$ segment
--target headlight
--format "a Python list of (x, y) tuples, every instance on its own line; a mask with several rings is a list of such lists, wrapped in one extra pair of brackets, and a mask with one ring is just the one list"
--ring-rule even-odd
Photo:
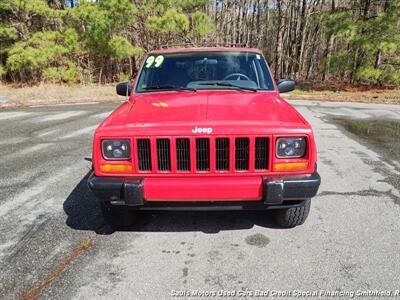
[(102, 151), (103, 157), (107, 160), (126, 160), (130, 159), (130, 144), (129, 140), (103, 140), (102, 143)]
[(305, 138), (299, 137), (295, 137), (297, 138), (278, 138), (277, 141), (276, 154), (278, 158), (296, 158), (303, 157), (305, 153), (306, 147), (306, 142)]

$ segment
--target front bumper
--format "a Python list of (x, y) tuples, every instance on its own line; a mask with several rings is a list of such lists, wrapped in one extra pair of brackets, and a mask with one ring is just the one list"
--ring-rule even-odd
[[(318, 173), (303, 175), (297, 175), (281, 177), (267, 177), (259, 178), (259, 182), (253, 182), (249, 179), (237, 177), (224, 182), (228, 184), (227, 189), (228, 198), (215, 200), (211, 197), (207, 198), (203, 198), (198, 201), (191, 199), (188, 201), (184, 199), (180, 199), (176, 201), (172, 198), (160, 200), (154, 199), (146, 199), (145, 194), (151, 195), (151, 193), (145, 193), (145, 180), (141, 178), (113, 177), (97, 177), (92, 173), (88, 180), (88, 185), (90, 189), (100, 201), (108, 201), (114, 204), (120, 205), (124, 205), (139, 209), (230, 209), (274, 209), (301, 206), (305, 200), (314, 197), (317, 193), (321, 179)], [(232, 198), (232, 180), (234, 180), (234, 186), (239, 186), (243, 181), (243, 186), (250, 191), (254, 188), (254, 184), (257, 191), (253, 194), (258, 194), (257, 199), (244, 198), (241, 196), (236, 199)], [(210, 186), (197, 184), (201, 189), (205, 190), (209, 187), (213, 192), (215, 189), (219, 196), (224, 193), (223, 191), (224, 185), (218, 184), (211, 185), (213, 178), (209, 178), (208, 182)], [(183, 179), (176, 180), (177, 185), (185, 187), (185, 183)], [(241, 194), (248, 192), (246, 190), (240, 189)], [(193, 190), (192, 194), (197, 194), (199, 190)], [(152, 185), (153, 190), (157, 188), (153, 183)], [(190, 187), (188, 192), (191, 193)]]

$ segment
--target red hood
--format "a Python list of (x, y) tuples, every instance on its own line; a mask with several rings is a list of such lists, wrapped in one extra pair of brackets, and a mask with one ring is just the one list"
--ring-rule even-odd
[(310, 128), (304, 120), (287, 102), (280, 98), (278, 93), (274, 92), (210, 91), (184, 92), (181, 92), (146, 93), (133, 95), (128, 103), (123, 105), (104, 121), (101, 127), (107, 127), (122, 126), (131, 128), (142, 129), (151, 127), (155, 128), (177, 126), (211, 126), (215, 127), (222, 126), (235, 126), (239, 127), (244, 125), (248, 126)]

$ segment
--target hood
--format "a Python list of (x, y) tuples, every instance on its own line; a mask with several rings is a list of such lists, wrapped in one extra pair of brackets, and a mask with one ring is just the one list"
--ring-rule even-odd
[(276, 93), (272, 92), (260, 92), (216, 91), (212, 92), (208, 91), (199, 91), (197, 92), (180, 92), (141, 94), (134, 97), (134, 103), (126, 119), (126, 123), (149, 123), (182, 122), (245, 121), (280, 122), (302, 123), (302, 121), (292, 107), (280, 99)]
[(130, 100), (131, 105), (122, 109), (123, 105), (112, 114), (102, 125), (107, 126), (143, 127), (178, 126), (225, 126), (229, 125), (238, 126), (248, 125), (261, 126), (277, 126), (304, 127), (306, 123), (296, 110), (280, 97), (277, 92), (227, 91), (199, 91), (195, 92), (185, 91), (178, 92), (146, 93), (133, 95)]

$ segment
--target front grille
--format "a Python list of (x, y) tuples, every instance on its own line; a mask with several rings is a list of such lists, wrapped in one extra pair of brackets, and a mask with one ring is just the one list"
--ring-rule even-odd
[(152, 170), (151, 165), (151, 157), (150, 140), (148, 139), (138, 139), (137, 142), (137, 147), (138, 163), (138, 167), (140, 171), (150, 171)]
[(180, 139), (176, 139), (176, 148), (177, 166), (177, 170), (182, 171), (190, 171), (190, 139), (186, 138), (178, 138)]
[(238, 170), (242, 171), (244, 170), (248, 170), (249, 166), (249, 138), (236, 138), (235, 143), (235, 169)]
[(209, 139), (207, 138), (198, 138), (200, 139), (196, 139), (196, 169), (199, 171), (209, 171), (210, 167), (210, 146)]
[(255, 143), (255, 169), (258, 170), (266, 170), (268, 167), (268, 139), (266, 138), (256, 138)]
[(220, 171), (224, 171), (229, 170), (229, 148), (230, 146), (229, 142), (229, 138), (217, 138), (216, 141), (216, 170)]
[(246, 172), (250, 173), (255, 172), (262, 172), (269, 169), (269, 148), (270, 137), (217, 137), (215, 138), (210, 136), (205, 138), (187, 137), (178, 138), (170, 137), (142, 138), (136, 139), (137, 163), (137, 171), (151, 173), (163, 173), (186, 172), (194, 173), (198, 172), (205, 173), (227, 173)]
[(158, 170), (161, 171), (171, 171), (171, 167), (170, 146), (170, 140), (168, 139), (157, 139), (157, 156)]

